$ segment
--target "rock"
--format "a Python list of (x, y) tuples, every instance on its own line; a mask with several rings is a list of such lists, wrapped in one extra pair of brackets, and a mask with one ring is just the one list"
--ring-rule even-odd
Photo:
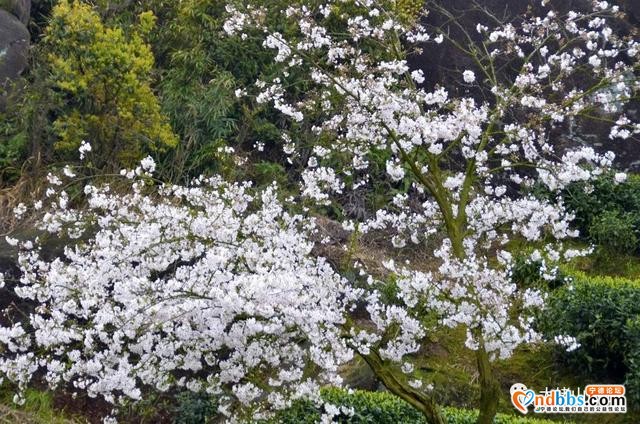
[[(467, 35), (478, 43), (484, 36), (477, 33), (475, 24), (480, 24), (490, 27), (496, 26), (496, 19), (505, 22), (516, 20), (530, 10), (539, 16), (545, 13), (546, 7), (542, 6), (540, 1), (522, 0), (481, 0), (477, 1), (463, 0), (435, 0), (423, 22), (428, 28), (436, 27), (441, 29), (460, 42), (466, 43)], [(430, 44), (427, 50), (428, 54), (421, 54), (413, 55), (408, 59), (412, 68), (418, 68), (423, 70), (427, 79), (426, 86), (433, 86), (437, 84), (450, 88), (450, 93), (459, 96), (468, 95), (470, 90), (453, 90), (461, 78), (461, 72), (465, 69), (475, 70), (475, 63), (466, 53), (462, 53), (450, 43), (446, 41), (438, 45)], [(570, 10), (584, 11), (589, 9), (590, 0), (552, 0), (553, 8), (561, 13), (566, 13)], [(449, 14), (456, 17), (452, 23)], [(466, 35), (459, 27), (466, 28)], [(500, 57), (495, 61), (500, 65)], [(440, 9), (448, 10), (444, 14)]]
[[(516, 20), (529, 9), (537, 16), (546, 12), (540, 1), (522, 0), (434, 0), (428, 14), (422, 21), (428, 28), (439, 27), (459, 42), (466, 43), (467, 36), (456, 23), (467, 29), (468, 36), (477, 43), (483, 37), (474, 30), (477, 23), (492, 27), (496, 25), (494, 18), (504, 21)], [(610, 126), (605, 120), (617, 119), (617, 114), (608, 115), (600, 110), (596, 112), (602, 119), (581, 119), (558, 127), (550, 133), (551, 142), (557, 147), (557, 152), (563, 152), (565, 148), (577, 145), (593, 146), (599, 154), (611, 150), (616, 154), (616, 165), (622, 169), (637, 170), (640, 162), (640, 151), (637, 147), (637, 137), (626, 142), (610, 142), (609, 137)], [(425, 50), (409, 57), (410, 67), (423, 70), (426, 79), (424, 86), (429, 89), (438, 85), (447, 87), (451, 96), (474, 96), (481, 99), (486, 95), (476, 88), (459, 85), (463, 70), (468, 69), (478, 73), (475, 62), (446, 40), (438, 45), (430, 44)], [(613, 29), (617, 34), (637, 38), (640, 31), (640, 0), (622, 0), (617, 2), (627, 14), (627, 18), (613, 22)], [(572, 10), (586, 13), (591, 7), (591, 0), (551, 0), (555, 10), (562, 14)], [(623, 112), (632, 120), (640, 118), (638, 102), (634, 100)], [(503, 57), (499, 56), (494, 60), (500, 69), (511, 69), (503, 62)], [(454, 21), (450, 20), (450, 15), (456, 16)], [(479, 9), (486, 9), (487, 13)]]
[(360, 358), (356, 358), (348, 364), (344, 366), (340, 371), (341, 376), (343, 377), (345, 386), (350, 388), (363, 390), (376, 391), (379, 387), (378, 379), (369, 366)]
[(0, 9), (4, 9), (11, 13), (19, 19), (24, 25), (28, 24), (30, 18), (31, 4), (31, 0), (0, 0)]
[(318, 241), (328, 237), (332, 242), (337, 243), (342, 243), (346, 242), (349, 238), (351, 232), (344, 229), (341, 223), (330, 219), (325, 217), (316, 217), (316, 225), (318, 232), (314, 238)]
[(625, 11), (629, 14), (631, 19), (636, 21), (636, 23), (640, 22), (640, 2), (636, 0), (626, 0), (623, 2)]
[(6, 101), (6, 92), (11, 89), (11, 81), (18, 77), (27, 66), (28, 52), (30, 40), (30, 36), (28, 31), (24, 24), (16, 17), (5, 10), (0, 9), (0, 111), (4, 110)]

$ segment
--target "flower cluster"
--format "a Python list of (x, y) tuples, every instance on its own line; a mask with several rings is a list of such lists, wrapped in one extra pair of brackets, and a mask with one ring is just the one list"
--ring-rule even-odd
[[(311, 256), (313, 222), (286, 212), (277, 199), (274, 186), (254, 196), (248, 184), (227, 184), (217, 178), (196, 180), (191, 186), (151, 186), (145, 173), (132, 172), (129, 192), (113, 192), (109, 186), (86, 185), (87, 207), (79, 209), (69, 207), (64, 192), (50, 195), (41, 226), (44, 231), (68, 241), (62, 255), (49, 260), (36, 242), (19, 242), (22, 280), (12, 287), (18, 297), (33, 301), (35, 309), (28, 318), (0, 328), (0, 343), (4, 351), (0, 361), (0, 374), (23, 388), (35, 375), (42, 376), (53, 387), (63, 385), (115, 403), (140, 399), (145, 388), (163, 391), (178, 387), (215, 394), (220, 400), (220, 411), (230, 417), (261, 417), (270, 410), (286, 408), (295, 397), (317, 398), (320, 383), (339, 384), (338, 367), (353, 356), (341, 336), (347, 306), (359, 295), (322, 259)], [(155, 165), (149, 157), (141, 165), (150, 172)]]

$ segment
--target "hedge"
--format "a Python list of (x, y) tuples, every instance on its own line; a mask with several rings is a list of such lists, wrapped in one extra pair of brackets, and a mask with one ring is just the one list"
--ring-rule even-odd
[[(360, 390), (350, 391), (332, 388), (323, 390), (322, 395), (323, 399), (336, 406), (346, 406), (354, 409), (355, 415), (335, 417), (335, 422), (353, 424), (425, 424), (426, 422), (422, 414), (403, 400), (387, 392), (373, 392)], [(291, 408), (283, 412), (268, 424), (314, 424), (318, 422), (320, 415), (318, 408), (310, 402), (299, 402)], [(443, 413), (449, 424), (475, 424), (479, 411), (445, 407)], [(495, 420), (495, 424), (549, 424), (558, 422), (541, 419), (527, 418), (503, 414), (498, 414)]]
[(540, 319), (540, 327), (548, 338), (564, 334), (576, 337), (581, 346), (577, 350), (570, 352), (559, 351), (559, 358), (562, 363), (569, 366), (574, 373), (598, 382), (625, 382), (627, 386), (628, 398), (633, 407), (640, 405), (640, 281), (610, 276), (589, 276), (579, 272), (572, 272), (572, 282), (551, 294), (547, 307)]
[(582, 238), (619, 253), (629, 253), (633, 251), (640, 251), (640, 176), (630, 174), (625, 182), (621, 183), (616, 182), (612, 174), (608, 174), (588, 183), (575, 183), (565, 190), (564, 195), (565, 205), (576, 215), (573, 224), (579, 229)]

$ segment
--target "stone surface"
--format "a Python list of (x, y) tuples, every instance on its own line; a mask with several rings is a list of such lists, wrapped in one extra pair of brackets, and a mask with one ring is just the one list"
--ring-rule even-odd
[(6, 10), (11, 13), (19, 19), (24, 25), (28, 24), (30, 18), (31, 4), (31, 0), (0, 0), (0, 8)]
[(11, 81), (18, 77), (26, 67), (30, 40), (30, 35), (25, 25), (12, 14), (5, 10), (0, 9), (0, 111), (6, 107), (6, 93), (11, 87)]
[[(438, 27), (460, 42), (466, 43), (466, 35), (461, 28), (472, 29), (468, 34), (477, 43), (481, 37), (474, 29), (476, 24), (480, 23), (490, 27), (495, 26), (495, 20), (506, 21), (516, 20), (530, 8), (539, 16), (544, 10), (539, 1), (523, 0), (480, 0), (476, 2), (468, 0), (434, 0), (435, 4), (449, 11), (445, 14), (436, 7), (431, 7), (429, 13), (423, 22), (428, 28)], [(423, 54), (416, 54), (409, 58), (411, 67), (422, 69), (426, 78), (425, 87), (443, 85), (450, 88), (452, 96), (465, 96), (472, 95), (482, 99), (483, 94), (473, 87), (466, 87), (459, 84), (463, 70), (468, 69), (477, 71), (475, 64), (469, 57), (446, 41), (439, 45), (430, 44)], [(552, 142), (562, 151), (564, 147), (580, 144), (593, 146), (599, 152), (611, 150), (615, 153), (617, 166), (628, 171), (640, 172), (640, 149), (636, 148), (639, 138), (623, 141), (611, 142), (608, 138), (610, 125), (594, 120), (583, 120), (576, 122), (569, 122), (550, 134)], [(627, 14), (627, 19), (618, 22), (613, 29), (617, 33), (637, 37), (640, 32), (640, 0), (622, 0), (618, 3)], [(555, 8), (562, 14), (570, 10), (585, 11), (590, 7), (590, 0), (551, 0)], [(632, 120), (640, 118), (640, 102), (636, 101), (626, 107), (625, 112)], [(499, 56), (496, 60), (499, 68), (505, 65)], [(617, 116), (607, 116), (600, 112), (606, 119), (616, 119)], [(454, 22), (450, 20), (448, 13), (455, 17)]]
[(640, 0), (626, 0), (623, 2), (625, 11), (629, 14), (630, 20), (636, 24), (640, 23)]

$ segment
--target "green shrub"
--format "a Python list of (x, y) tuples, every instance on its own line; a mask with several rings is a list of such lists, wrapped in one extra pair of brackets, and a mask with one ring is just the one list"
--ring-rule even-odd
[(154, 63), (154, 57), (145, 38), (155, 25), (155, 16), (150, 12), (144, 12), (139, 15), (137, 24), (126, 31), (121, 28), (105, 25), (96, 10), (89, 5), (79, 1), (62, 0), (53, 8), (50, 21), (41, 42), (46, 58), (49, 73), (47, 81), (48, 89), (57, 94), (58, 109), (52, 127), (55, 137), (54, 146), (58, 151), (73, 152), (73, 158), (77, 155), (75, 151), (83, 139), (92, 144), (91, 158), (99, 168), (110, 167), (118, 169), (123, 165), (132, 165), (150, 151), (162, 151), (177, 145), (178, 140), (160, 109), (160, 104), (151, 87)]
[(625, 384), (629, 401), (635, 405), (640, 405), (640, 315), (627, 322), (627, 328), (630, 341), (629, 346), (629, 352), (626, 358), (626, 363), (628, 367), (628, 371), (626, 375)]
[(618, 253), (628, 253), (637, 249), (638, 241), (635, 231), (635, 220), (634, 213), (621, 213), (617, 210), (607, 210), (594, 217), (589, 227), (589, 234), (593, 242), (598, 245), (603, 247), (611, 252)]
[(553, 280), (545, 280), (541, 275), (541, 271), (542, 261), (533, 261), (528, 256), (521, 253), (516, 256), (511, 272), (511, 280), (521, 288), (529, 288), (533, 287), (547, 289), (554, 289), (564, 285), (566, 277), (565, 273), (560, 271)]
[[(174, 151), (168, 152), (166, 162), (168, 166), (160, 166), (161, 175), (173, 181), (187, 180), (198, 175), (216, 173), (221, 165), (211, 152), (221, 140), (245, 156), (249, 151), (257, 162), (273, 156), (281, 156), (281, 132), (286, 125), (279, 118), (279, 114), (267, 105), (255, 103), (250, 97), (236, 96), (236, 89), (251, 86), (258, 79), (267, 81), (280, 65), (273, 62), (273, 53), (263, 48), (261, 43), (252, 37), (247, 38), (222, 36), (222, 26), (225, 19), (225, 3), (206, 0), (183, 0), (164, 7), (169, 9), (165, 21), (155, 33), (154, 45), (162, 78), (160, 85), (163, 110), (169, 117), (173, 127), (183, 141)], [(288, 3), (279, 1), (257, 2), (268, 10), (282, 10)], [(304, 81), (297, 77), (293, 72), (287, 84), (304, 87)], [(263, 152), (259, 152), (252, 147), (257, 142), (262, 142), (267, 146)], [(240, 179), (251, 177), (239, 166)], [(279, 23), (273, 23), (273, 28), (278, 27)], [(286, 173), (280, 176), (286, 180)]]
[(195, 393), (188, 391), (179, 394), (176, 399), (177, 403), (173, 422), (176, 424), (200, 424), (205, 422), (216, 413), (216, 403), (207, 393)]
[(20, 177), (20, 167), (22, 160), (26, 157), (28, 139), (25, 131), (5, 117), (3, 114), (0, 114), (0, 181), (12, 181)]
[[(617, 183), (612, 175), (605, 175), (588, 184), (582, 183), (575, 183), (565, 190), (564, 197), (567, 208), (575, 214), (574, 224), (579, 231), (583, 239), (615, 249), (625, 249), (638, 250), (640, 238), (640, 176), (630, 174), (624, 183)], [(618, 241), (615, 234), (622, 236)]]
[[(449, 424), (475, 424), (477, 421), (478, 411), (474, 410), (468, 410), (452, 408), (445, 408), (445, 415), (447, 418)], [(558, 423), (553, 421), (544, 419), (528, 418), (503, 414), (497, 414), (497, 415), (494, 421), (495, 424), (553, 424)]]
[(621, 383), (625, 378), (637, 386), (629, 389), (630, 396), (638, 396), (638, 382), (640, 378), (640, 329), (638, 323), (640, 315), (640, 281), (609, 277), (597, 277), (576, 273), (572, 284), (557, 290), (551, 296), (548, 306), (540, 320), (541, 330), (550, 338), (559, 335), (570, 335), (576, 337), (581, 347), (571, 352), (560, 351), (558, 358), (561, 362), (569, 366), (573, 372), (593, 381), (612, 382)]
[[(354, 415), (337, 417), (333, 420), (340, 423), (359, 424), (422, 424), (426, 422), (421, 413), (404, 401), (387, 392), (372, 392), (356, 390), (350, 393), (344, 390), (332, 389), (323, 389), (323, 399), (337, 406), (345, 406), (354, 410)], [(321, 415), (318, 409), (310, 402), (298, 402), (269, 423), (292, 424), (307, 424), (316, 423)], [(453, 408), (444, 408), (443, 412), (449, 424), (475, 424), (479, 411)], [(498, 414), (495, 420), (496, 424), (549, 424), (553, 421), (524, 418), (503, 414)]]
[(252, 174), (252, 179), (259, 187), (263, 186), (267, 186), (275, 182), (281, 187), (284, 187), (287, 183), (287, 176), (285, 168), (278, 163), (266, 161), (261, 161), (254, 164)]

